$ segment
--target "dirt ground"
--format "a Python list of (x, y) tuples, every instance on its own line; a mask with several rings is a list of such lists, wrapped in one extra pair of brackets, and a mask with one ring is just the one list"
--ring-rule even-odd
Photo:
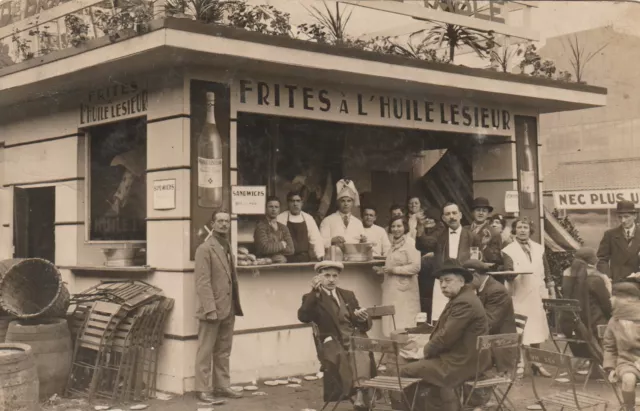
[[(174, 396), (170, 399), (166, 400), (155, 399), (144, 403), (149, 411), (195, 411), (199, 409), (203, 410), (212, 408), (218, 411), (300, 411), (308, 409), (319, 410), (323, 407), (321, 381), (305, 382), (298, 388), (289, 388), (285, 386), (268, 387), (260, 383), (259, 390), (267, 394), (260, 396), (253, 395), (249, 392), (244, 392), (244, 397), (236, 400), (227, 400), (226, 404), (214, 406), (199, 404), (192, 393), (182, 396)], [(526, 376), (515, 383), (509, 396), (517, 410), (526, 410), (528, 405), (534, 404), (534, 396), (531, 385), (531, 376)], [(43, 411), (87, 411), (94, 410), (96, 405), (109, 405), (99, 400), (90, 405), (85, 400), (58, 399), (52, 403), (43, 403)], [(609, 401), (609, 410), (618, 410), (618, 403), (613, 393), (607, 384), (591, 379), (587, 387), (587, 392), (592, 395), (596, 395)], [(560, 390), (565, 391), (571, 389), (568, 383), (555, 382), (551, 379), (537, 377), (536, 381), (540, 386), (540, 394), (544, 396)], [(132, 404), (112, 405), (111, 410), (129, 410)], [(340, 411), (352, 409), (348, 402), (338, 407)], [(577, 381), (584, 381), (582, 376), (577, 376)]]

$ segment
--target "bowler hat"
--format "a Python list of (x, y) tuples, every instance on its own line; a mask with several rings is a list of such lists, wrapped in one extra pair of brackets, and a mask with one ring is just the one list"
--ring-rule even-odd
[(344, 269), (344, 265), (340, 262), (336, 261), (325, 260), (315, 264), (314, 269), (317, 273), (320, 273), (323, 269), (330, 268), (335, 268), (339, 270), (340, 272)]
[(637, 213), (634, 202), (627, 200), (622, 200), (617, 203), (616, 213)]
[(484, 197), (476, 197), (473, 202), (472, 209), (481, 208), (486, 208), (491, 212), (495, 209), (491, 206), (488, 199)]
[(480, 274), (485, 274), (488, 270), (484, 264), (479, 260), (472, 259), (467, 261), (463, 264), (463, 267), (473, 272), (476, 272)]
[(438, 278), (444, 275), (449, 274), (456, 274), (464, 277), (465, 283), (469, 283), (473, 281), (473, 276), (471, 272), (462, 266), (458, 260), (454, 259), (449, 259), (444, 262), (438, 271), (435, 272), (435, 278)]

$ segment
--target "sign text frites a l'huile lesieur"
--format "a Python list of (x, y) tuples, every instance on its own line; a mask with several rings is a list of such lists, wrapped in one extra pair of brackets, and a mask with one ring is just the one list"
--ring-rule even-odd
[(427, 96), (397, 96), (381, 93), (340, 91), (334, 89), (293, 84), (240, 79), (237, 85), (238, 110), (271, 114), (291, 115), (295, 117), (324, 119), (338, 121), (343, 118), (347, 121), (367, 122), (378, 125), (401, 126), (428, 129), (436, 125), (454, 129), (469, 129), (484, 130), (488, 133), (511, 134), (512, 124), (512, 116), (509, 110), (492, 107), (443, 101)]
[(128, 84), (118, 84), (90, 91), (86, 101), (80, 105), (80, 124), (91, 124), (115, 120), (121, 120), (140, 115), (146, 112), (148, 108), (148, 94), (147, 90), (140, 87), (136, 81)]
[(632, 201), (636, 204), (640, 204), (640, 188), (636, 189), (602, 190), (572, 191), (557, 191), (553, 193), (554, 200), (554, 204), (557, 209), (615, 209), (618, 201), (627, 200)]

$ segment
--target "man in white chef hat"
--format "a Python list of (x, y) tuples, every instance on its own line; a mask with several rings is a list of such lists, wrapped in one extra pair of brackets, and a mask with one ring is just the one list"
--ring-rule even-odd
[(346, 179), (341, 179), (336, 185), (338, 207), (338, 211), (326, 217), (322, 222), (320, 226), (320, 231), (325, 243), (325, 248), (335, 245), (341, 246), (346, 243), (362, 243), (367, 241), (364, 232), (363, 222), (351, 214), (354, 206), (359, 206), (359, 197), (358, 192), (353, 181)]

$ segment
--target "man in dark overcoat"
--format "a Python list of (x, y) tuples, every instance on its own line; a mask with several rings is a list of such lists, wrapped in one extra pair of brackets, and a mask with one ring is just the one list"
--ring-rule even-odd
[[(421, 378), (424, 386), (434, 389), (449, 390), (459, 387), (466, 381), (475, 378), (479, 352), (476, 348), (477, 337), (488, 334), (488, 322), (484, 308), (471, 285), (474, 276), (456, 260), (446, 260), (436, 275), (443, 293), (449, 300), (424, 349), (424, 359), (402, 366), (399, 373), (404, 377)], [(491, 367), (491, 359), (488, 355), (480, 360), (480, 364), (482, 371)]]
[(312, 281), (312, 291), (303, 296), (301, 306), (298, 311), (298, 319), (304, 323), (314, 322), (318, 329), (317, 342), (318, 354), (324, 373), (324, 401), (335, 401), (347, 399), (355, 393), (355, 408), (365, 408), (369, 400), (366, 392), (358, 388), (358, 381), (371, 378), (376, 372), (372, 353), (356, 352), (355, 358), (351, 358), (349, 352), (350, 336), (367, 337), (366, 332), (371, 329), (372, 322), (366, 310), (360, 306), (354, 292), (337, 287), (339, 276), (344, 264), (334, 261), (323, 261), (315, 264), (316, 275)]
[(472, 206), (472, 213), (474, 221), (467, 227), (474, 237), (474, 246), (478, 247), (482, 255), (482, 262), (490, 268), (497, 268), (502, 265), (502, 254), (501, 256), (502, 240), (500, 234), (493, 233), (491, 226), (491, 222), (489, 218), (494, 209), (490, 204), (488, 199), (483, 197), (478, 197), (474, 199)]
[[(513, 302), (505, 286), (490, 275), (487, 274), (487, 267), (481, 262), (477, 260), (469, 260), (463, 266), (471, 271), (474, 277), (472, 284), (476, 291), (477, 295), (484, 307), (488, 323), (489, 335), (506, 334), (513, 334), (517, 332)], [(494, 352), (494, 362), (499, 372), (506, 372), (514, 369), (517, 362), (517, 350), (505, 349), (501, 349), (500, 352)]]
[(621, 281), (633, 273), (639, 271), (640, 261), (640, 230), (637, 229), (637, 212), (634, 202), (625, 200), (617, 203), (616, 213), (621, 225), (617, 227), (606, 231), (600, 243), (597, 253), (598, 260), (597, 269), (601, 272), (606, 274), (611, 278), (613, 283)]

